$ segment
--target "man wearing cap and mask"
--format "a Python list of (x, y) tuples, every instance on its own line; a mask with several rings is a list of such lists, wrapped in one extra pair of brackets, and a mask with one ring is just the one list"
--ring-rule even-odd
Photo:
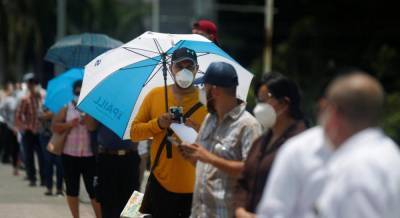
[(36, 186), (36, 171), (34, 157), (34, 153), (36, 152), (38, 158), (41, 183), (41, 185), (45, 186), (45, 181), (43, 154), (41, 147), (39, 143), (39, 131), (40, 125), (39, 116), (39, 112), (42, 102), (42, 97), (38, 88), (38, 82), (32, 73), (30, 73), (24, 76), (24, 80), (27, 84), (28, 92), (21, 100), (19, 104), (16, 109), (15, 116), (15, 122), (16, 126), (22, 133), (22, 143), (24, 148), (25, 154), (25, 162), (27, 174), (28, 178), (30, 182), (29, 186)]
[(189, 159), (196, 163), (196, 185), (193, 200), (191, 217), (234, 217), (233, 198), (233, 193), (237, 178), (241, 173), (249, 150), (254, 140), (260, 136), (261, 132), (261, 127), (257, 120), (249, 113), (245, 109), (245, 104), (236, 98), (236, 89), (238, 85), (238, 79), (237, 74), (232, 65), (224, 62), (214, 62), (209, 67), (204, 75), (199, 82), (204, 84), (204, 88), (202, 91), (201, 99), (207, 106), (209, 112), (200, 130), (196, 143), (189, 145), (184, 143), (181, 147), (182, 153)]
[[(185, 159), (179, 151), (177, 146), (169, 144), (166, 137), (170, 123), (175, 122), (172, 114), (165, 112), (165, 91), (164, 87), (157, 87), (150, 91), (145, 98), (131, 126), (131, 139), (136, 142), (148, 139), (152, 137), (151, 152), (151, 166), (152, 168), (141, 209), (142, 213), (151, 213), (153, 218), (162, 217), (189, 217), (195, 180), (195, 169), (193, 165)], [(196, 53), (190, 49), (183, 47), (174, 51), (171, 58), (170, 70), (172, 73), (175, 83), (167, 87), (168, 97), (168, 106), (180, 107), (183, 109), (182, 114), (187, 116), (186, 123), (198, 129), (203, 120), (206, 115), (206, 109), (199, 101), (199, 92), (197, 88), (193, 86), (193, 82), (198, 69)]]

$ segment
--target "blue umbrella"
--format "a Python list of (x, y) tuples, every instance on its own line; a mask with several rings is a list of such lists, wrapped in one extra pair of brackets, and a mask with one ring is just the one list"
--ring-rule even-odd
[(72, 87), (74, 82), (83, 79), (83, 73), (84, 73), (82, 68), (73, 68), (50, 80), (47, 87), (45, 100), (44, 104), (51, 112), (56, 113), (64, 106), (68, 103), (73, 99), (73, 89)]
[[(166, 34), (151, 32), (146, 32), (140, 36), (121, 46), (101, 55), (85, 66), (85, 73), (79, 101), (77, 107), (90, 115), (112, 130), (122, 138), (127, 139), (130, 137), (130, 130), (131, 124), (145, 97), (150, 90), (156, 87), (174, 83), (172, 77), (168, 75), (166, 64), (170, 62), (171, 54), (177, 49), (181, 47), (186, 47), (194, 50), (197, 54), (200, 71), (205, 71), (211, 62), (218, 61), (223, 61), (232, 64), (238, 73), (239, 85), (236, 96), (245, 101), (253, 75), (220, 48), (216, 45), (204, 37), (194, 34)], [(160, 99), (161, 102), (166, 101), (165, 99)]]
[(62, 65), (67, 68), (76, 68), (74, 67), (82, 68), (93, 59), (106, 51), (119, 46), (123, 43), (108, 36), (103, 34), (84, 33), (79, 35), (70, 35), (63, 38), (58, 41), (48, 50), (44, 59), (50, 62)]

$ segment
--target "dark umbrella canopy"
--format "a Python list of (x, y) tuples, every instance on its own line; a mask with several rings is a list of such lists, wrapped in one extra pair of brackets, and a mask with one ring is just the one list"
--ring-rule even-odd
[(93, 59), (106, 51), (117, 47), (123, 44), (121, 42), (103, 34), (85, 33), (84, 34), (74, 35), (70, 35), (63, 38), (56, 42), (46, 53), (45, 60), (57, 64), (59, 64), (67, 68), (82, 68)]

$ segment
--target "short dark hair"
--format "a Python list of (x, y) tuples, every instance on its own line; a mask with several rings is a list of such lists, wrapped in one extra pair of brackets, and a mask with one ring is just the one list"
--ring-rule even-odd
[(287, 98), (291, 101), (288, 102), (289, 106), (289, 113), (291, 117), (297, 120), (303, 119), (304, 115), (301, 109), (301, 93), (299, 88), (296, 83), (280, 73), (276, 72), (272, 72), (270, 73), (264, 74), (262, 78), (260, 83), (258, 84), (256, 89), (257, 91), (256, 96), (259, 89), (264, 85), (268, 86), (269, 91), (273, 97), (280, 100)]
[(82, 87), (82, 80), (78, 80), (74, 82), (72, 88), (73, 86), (73, 90), (72, 91), (74, 92), (76, 88), (81, 87)]

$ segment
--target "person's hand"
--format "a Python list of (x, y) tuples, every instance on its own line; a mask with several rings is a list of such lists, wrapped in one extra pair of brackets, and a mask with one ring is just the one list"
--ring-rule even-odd
[(197, 161), (201, 161), (205, 163), (211, 163), (213, 158), (214, 157), (212, 153), (211, 153), (202, 146), (203, 145), (197, 144), (182, 144), (184, 150), (189, 157), (189, 158), (193, 159)]
[(78, 118), (76, 118), (72, 120), (69, 122), (70, 127), (73, 128), (79, 125), (80, 121), (80, 119)]
[(247, 211), (242, 207), (238, 207), (240, 208), (237, 208), (235, 212), (236, 218), (255, 218), (255, 214), (253, 214)]
[(172, 122), (172, 115), (168, 113), (165, 113), (163, 114), (159, 117), (157, 121), (158, 121), (158, 124), (160, 128), (165, 129), (169, 127)]
[(184, 159), (188, 161), (193, 165), (195, 166), (197, 161), (197, 160), (192, 157), (191, 154), (192, 150), (191, 149), (187, 149), (184, 145), (180, 144), (182, 145), (178, 145), (178, 150), (181, 155), (182, 155)]
[(194, 119), (188, 118), (187, 117), (185, 124), (187, 126), (191, 127), (197, 131), (198, 132), (200, 128), (201, 125), (193, 120)]

